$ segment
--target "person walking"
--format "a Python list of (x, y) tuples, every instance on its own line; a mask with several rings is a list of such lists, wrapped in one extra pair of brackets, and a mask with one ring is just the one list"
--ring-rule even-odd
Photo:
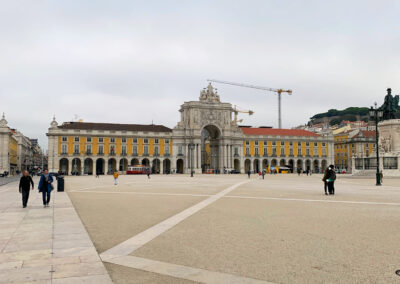
[(51, 194), (51, 192), (54, 188), (52, 184), (53, 183), (53, 179), (51, 175), (48, 171), (47, 168), (41, 176), (38, 187), (39, 190), (42, 194), (43, 203), (44, 207), (48, 207), (49, 205)]
[(383, 183), (383, 174), (382, 169), (379, 174), (380, 176), (380, 181), (382, 185)]
[(265, 174), (265, 170), (263, 170), (262, 173), (262, 178), (264, 181)]
[(113, 174), (114, 180), (114, 185), (118, 185), (118, 180), (119, 174), (117, 170), (115, 170)]
[(250, 179), (251, 173), (251, 171), (249, 169), (247, 173), (248, 175), (249, 180)]
[(28, 202), (30, 190), (30, 185), (32, 185), (32, 191), (34, 188), (34, 183), (32, 179), (27, 170), (25, 170), (23, 175), (20, 180), (19, 185), (19, 191), (22, 195), (22, 202), (23, 208), (26, 208)]
[(324, 183), (324, 187), (325, 195), (328, 195), (328, 180), (327, 182), (329, 169), (328, 167), (327, 169), (325, 169), (324, 175), (322, 180)]
[(150, 169), (148, 169), (147, 174), (148, 179), (150, 179)]

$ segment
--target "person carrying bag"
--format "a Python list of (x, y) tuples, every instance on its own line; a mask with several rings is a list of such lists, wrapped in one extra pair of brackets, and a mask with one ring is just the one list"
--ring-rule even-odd
[(51, 174), (48, 173), (48, 170), (45, 170), (43, 174), (41, 176), (38, 187), (39, 190), (42, 194), (43, 203), (44, 207), (48, 207), (49, 205), (51, 194), (51, 192), (54, 188), (53, 184), (53, 179), (51, 175)]

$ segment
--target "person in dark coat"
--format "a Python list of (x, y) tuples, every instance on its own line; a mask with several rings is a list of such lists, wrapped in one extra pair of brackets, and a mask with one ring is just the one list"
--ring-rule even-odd
[(335, 193), (334, 183), (336, 179), (336, 175), (333, 164), (328, 167), (328, 170), (326, 180), (328, 185), (328, 189), (329, 195), (334, 195)]
[(249, 171), (248, 169), (248, 177), (250, 180), (251, 173), (250, 169)]
[(32, 191), (34, 188), (34, 183), (32, 179), (27, 170), (25, 170), (23, 175), (20, 180), (19, 185), (19, 191), (22, 195), (22, 202), (23, 208), (26, 208), (28, 202), (30, 190), (30, 186), (32, 185)]
[(327, 168), (324, 173), (324, 175), (322, 180), (324, 183), (324, 187), (325, 195), (328, 195), (328, 181), (327, 183), (329, 168)]
[(53, 189), (53, 184), (52, 186), (53, 179), (51, 175), (51, 174), (48, 173), (48, 170), (45, 170), (43, 174), (41, 176), (38, 187), (39, 190), (42, 194), (43, 203), (44, 207), (48, 207), (49, 205), (50, 200), (51, 192)]

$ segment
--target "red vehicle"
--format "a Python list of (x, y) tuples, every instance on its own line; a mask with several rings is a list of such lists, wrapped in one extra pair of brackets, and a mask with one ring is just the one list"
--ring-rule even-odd
[(150, 168), (146, 166), (142, 165), (135, 165), (133, 166), (128, 166), (126, 173), (127, 174), (147, 174), (150, 170)]

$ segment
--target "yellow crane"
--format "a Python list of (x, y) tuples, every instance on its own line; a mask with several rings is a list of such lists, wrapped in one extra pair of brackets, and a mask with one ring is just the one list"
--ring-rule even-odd
[(269, 91), (274, 92), (278, 94), (278, 127), (282, 129), (281, 116), (281, 95), (282, 93), (286, 93), (289, 95), (293, 94), (291, 89), (277, 89), (265, 87), (257, 86), (246, 84), (237, 83), (226, 81), (217, 80), (211, 79), (207, 79), (208, 82), (211, 82), (225, 84), (243, 87), (257, 89)]
[(237, 125), (238, 122), (242, 122), (244, 120), (242, 119), (238, 120), (237, 117), (239, 113), (245, 113), (249, 114), (249, 116), (253, 115), (255, 113), (251, 110), (240, 110), (235, 104), (233, 108), (232, 109), (233, 114), (234, 112), (234, 116), (233, 125)]

